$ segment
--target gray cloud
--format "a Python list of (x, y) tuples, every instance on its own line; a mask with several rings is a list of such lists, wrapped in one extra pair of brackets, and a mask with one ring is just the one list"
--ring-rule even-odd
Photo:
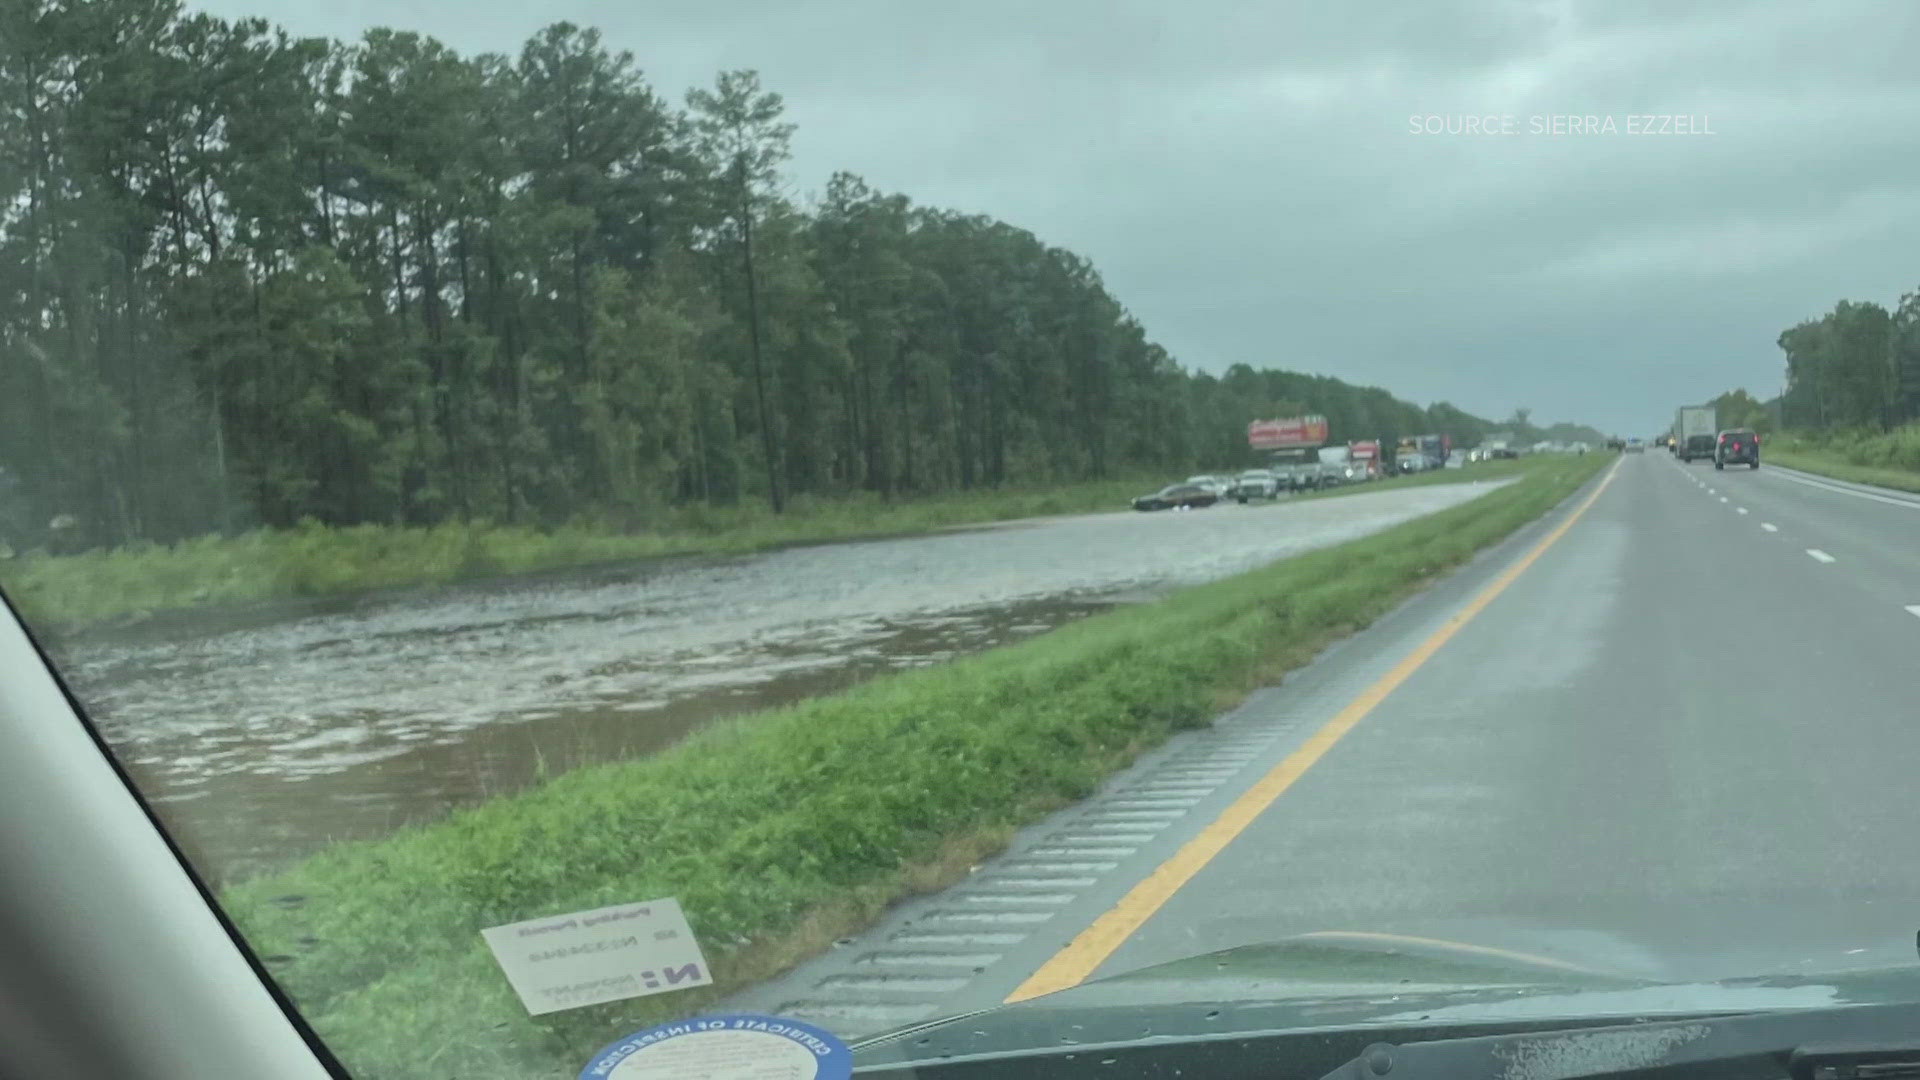
[[(197, 5), (222, 14), (264, 14), (297, 32), (352, 37), (371, 24), (423, 30), (467, 52), (511, 52), (544, 21), (595, 24), (673, 99), (725, 67), (752, 67), (785, 96), (799, 129), (792, 178), (800, 195), (842, 168), (924, 203), (994, 214), (1095, 259), (1115, 292), (1184, 363), (1217, 370), (1233, 362), (1304, 368), (1497, 415), (1515, 407), (1646, 433), (1677, 405), (1741, 384), (1763, 395), (1779, 388), (1778, 330), (1845, 297), (1891, 301), (1920, 274), (1920, 6), (1901, 1), (1427, 0), (1366, 5), (1143, 0), (997, 0), (924, 6), (889, 0), (657, 0), (643, 5), (575, 1), (541, 8), (483, 0), (285, 6), (221, 0)], [(1685, 114), (1712, 136), (1529, 135), (1532, 117)], [(1517, 135), (1413, 135), (1411, 117), (1511, 116)]]

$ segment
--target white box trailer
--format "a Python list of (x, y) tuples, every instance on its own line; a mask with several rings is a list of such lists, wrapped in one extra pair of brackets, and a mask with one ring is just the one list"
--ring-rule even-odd
[(1681, 407), (1676, 413), (1674, 453), (1685, 463), (1697, 458), (1713, 458), (1718, 430), (1716, 410), (1714, 406)]

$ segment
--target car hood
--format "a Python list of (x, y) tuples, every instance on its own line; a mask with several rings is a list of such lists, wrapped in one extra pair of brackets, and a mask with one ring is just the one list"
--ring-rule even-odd
[(1543, 953), (1455, 941), (1378, 933), (1326, 932), (1220, 951), (1148, 967), (1022, 1002), (914, 1026), (864, 1040), (855, 1047), (859, 1065), (904, 1064), (1026, 1049), (1058, 1050), (1063, 1044), (1092, 1045), (1308, 1029), (1496, 1023), (1603, 1017), (1633, 1018), (1920, 1001), (1920, 964), (1904, 963), (1822, 974), (1789, 973), (1711, 981), (1664, 981), (1633, 972), (1634, 963), (1597, 965)]

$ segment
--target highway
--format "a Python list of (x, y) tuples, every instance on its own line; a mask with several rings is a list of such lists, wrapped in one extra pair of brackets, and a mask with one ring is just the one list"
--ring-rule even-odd
[(1920, 924), (1920, 499), (1773, 468), (1717, 470), (1652, 451), (1629, 455), (1565, 505), (1217, 722), (1150, 753), (1093, 798), (1032, 827), (959, 886), (898, 907), (877, 927), (736, 1002), (815, 1018), (849, 1036), (1025, 997), (1186, 956), (1313, 931), (1342, 930), (1465, 941), (1673, 981), (1911, 961)]

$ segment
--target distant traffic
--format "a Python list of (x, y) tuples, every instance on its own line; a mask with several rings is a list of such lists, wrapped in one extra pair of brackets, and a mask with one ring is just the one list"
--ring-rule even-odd
[[(1283, 495), (1321, 490), (1380, 479), (1539, 453), (1589, 453), (1601, 444), (1580, 441), (1542, 441), (1521, 445), (1504, 432), (1491, 432), (1477, 447), (1456, 450), (1449, 435), (1441, 433), (1404, 437), (1391, 447), (1383, 440), (1359, 440), (1341, 444), (1328, 443), (1325, 418), (1306, 417), (1292, 420), (1258, 421), (1249, 426), (1249, 448), (1268, 457), (1265, 463), (1235, 472), (1196, 475), (1131, 501), (1135, 510), (1198, 509), (1229, 501), (1243, 505), (1279, 499)], [(1759, 469), (1761, 436), (1749, 428), (1719, 428), (1719, 417), (1713, 404), (1678, 408), (1672, 427), (1649, 438), (1616, 435), (1605, 440), (1604, 449), (1622, 453), (1644, 453), (1650, 446), (1666, 449), (1682, 461), (1712, 460), (1718, 470), (1734, 464)]]
[(1712, 460), (1717, 470), (1723, 470), (1729, 465), (1746, 465), (1751, 471), (1760, 468), (1761, 436), (1748, 427), (1720, 428), (1718, 411), (1713, 404), (1679, 407), (1672, 428), (1656, 437), (1655, 444), (1664, 446), (1683, 464), (1701, 458)]
[(1262, 463), (1227, 472), (1194, 475), (1132, 500), (1132, 508), (1142, 511), (1204, 509), (1229, 500), (1240, 505), (1276, 501), (1284, 495), (1325, 490), (1395, 476), (1414, 474), (1539, 453), (1587, 453), (1596, 447), (1588, 442), (1541, 441), (1521, 446), (1505, 432), (1493, 432), (1472, 449), (1456, 449), (1450, 434), (1436, 433), (1404, 437), (1395, 445), (1383, 440), (1354, 440), (1341, 445), (1328, 442), (1325, 418), (1307, 417), (1289, 420), (1255, 422), (1249, 426), (1250, 453), (1266, 458)]

